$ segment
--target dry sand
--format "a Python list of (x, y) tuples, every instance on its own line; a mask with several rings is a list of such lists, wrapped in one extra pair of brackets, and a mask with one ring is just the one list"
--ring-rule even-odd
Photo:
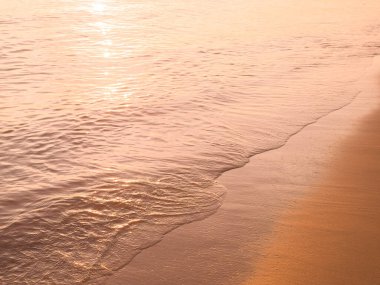
[(138, 255), (129, 265), (115, 273), (106, 283), (110, 285), (166, 285), (267, 284), (365, 284), (372, 285), (379, 284), (380, 253), (379, 249), (380, 207), (380, 110), (365, 118), (371, 109), (375, 110), (378, 99), (378, 82), (372, 69), (361, 84), (362, 91), (355, 101), (344, 108), (331, 113), (292, 137), (283, 147), (255, 156), (245, 167), (224, 173), (218, 180), (229, 189), (224, 203), (216, 214), (202, 221), (182, 226), (166, 236), (161, 242)]

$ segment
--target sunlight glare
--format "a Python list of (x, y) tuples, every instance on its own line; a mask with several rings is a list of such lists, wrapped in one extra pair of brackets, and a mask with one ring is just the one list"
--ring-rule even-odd
[(91, 8), (92, 12), (95, 13), (101, 13), (105, 12), (106, 8), (106, 6), (104, 2), (102, 1), (94, 1), (96, 2), (92, 3)]
[(110, 58), (111, 54), (110, 54), (109, 50), (105, 50), (103, 54), (103, 57), (106, 58)]

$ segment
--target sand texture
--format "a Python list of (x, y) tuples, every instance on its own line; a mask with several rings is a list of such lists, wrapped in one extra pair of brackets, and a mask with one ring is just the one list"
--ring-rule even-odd
[(282, 220), (276, 231), (276, 236), (267, 250), (266, 257), (257, 267), (254, 278), (246, 284), (275, 284), (279, 285), (292, 284), (380, 284), (380, 113), (380, 109), (365, 119), (354, 134), (349, 137), (342, 145), (332, 163), (331, 170), (327, 178), (323, 181), (314, 194), (303, 199), (296, 208), (289, 211)]
[(225, 285), (288, 284), (380, 284), (379, 273), (380, 264), (379, 239), (380, 217), (379, 213), (380, 157), (380, 112), (375, 111), (378, 101), (377, 63), (375, 64), (359, 85), (360, 93), (352, 103), (325, 116), (293, 136), (281, 147), (253, 157), (244, 167), (226, 172), (217, 180), (229, 189), (224, 203), (217, 213), (206, 219), (183, 226), (170, 233), (158, 244), (143, 251), (132, 262), (109, 278), (106, 284), (160, 285), (165, 284), (198, 285), (221, 284)]

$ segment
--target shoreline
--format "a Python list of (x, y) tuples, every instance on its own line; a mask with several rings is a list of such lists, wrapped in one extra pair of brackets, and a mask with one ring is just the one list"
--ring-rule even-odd
[[(275, 229), (275, 234), (264, 250), (263, 258), (256, 265), (251, 276), (243, 285), (258, 285), (275, 284), (282, 285), (305, 284), (317, 285), (324, 284), (344, 285), (375, 284), (380, 284), (380, 244), (378, 239), (380, 235), (380, 125), (380, 107), (377, 99), (377, 109), (364, 117), (350, 134), (340, 144), (330, 162), (330, 166), (328, 171), (321, 180), (315, 190), (298, 201), (296, 207), (289, 209), (281, 218)], [(380, 98), (380, 73), (375, 69), (371, 77), (373, 81), (369, 83), (367, 93), (372, 93), (374, 98)], [(350, 109), (363, 107), (360, 102), (354, 102)]]
[(344, 108), (331, 113), (292, 136), (284, 146), (252, 157), (249, 163), (241, 168), (231, 170), (223, 174), (218, 181), (228, 188), (228, 194), (222, 206), (217, 213), (204, 220), (181, 226), (168, 235), (158, 244), (141, 252), (132, 262), (109, 278), (105, 284), (113, 284), (156, 285), (176, 283), (185, 285), (200, 284), (262, 284), (256, 280), (252, 281), (259, 270), (266, 276), (265, 266), (263, 265), (270, 256), (268, 249), (273, 243), (281, 225), (283, 214), (298, 208), (300, 201), (318, 191), (321, 180), (330, 172), (331, 164), (345, 139), (353, 134), (361, 124), (361, 120), (372, 110), (372, 104), (379, 101), (373, 91), (378, 89), (373, 84), (373, 76), (368, 76), (363, 84), (364, 89), (354, 101)]
[(243, 284), (255, 285), (274, 284), (282, 285), (301, 284), (332, 284), (336, 285), (361, 284), (380, 284), (380, 244), (378, 238), (380, 234), (380, 190), (380, 107), (376, 112), (365, 118), (358, 130), (343, 142), (338, 154), (333, 160), (330, 173), (313, 194), (300, 201), (295, 209), (291, 209), (284, 216), (277, 227), (275, 236), (265, 251), (265, 256), (257, 266), (251, 280)]

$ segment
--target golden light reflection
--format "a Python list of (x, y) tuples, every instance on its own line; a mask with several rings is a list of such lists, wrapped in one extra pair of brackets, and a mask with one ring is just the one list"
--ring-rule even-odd
[(108, 24), (104, 22), (97, 22), (93, 24), (103, 35), (105, 35), (111, 30), (111, 26)]
[(125, 99), (129, 99), (129, 98), (132, 94), (132, 92), (126, 92), (122, 94), (123, 98)]
[(101, 13), (105, 12), (105, 11), (107, 7), (105, 3), (103, 2), (105, 1), (94, 1), (94, 3), (92, 3), (91, 8), (91, 12), (96, 13)]
[(113, 42), (112, 40), (108, 39), (101, 41), (100, 44), (106, 46), (112, 46)]
[(128, 101), (133, 94), (129, 91), (125, 91), (125, 85), (121, 84), (112, 67), (115, 63), (115, 59), (120, 56), (127, 56), (132, 52), (124, 48), (120, 49), (121, 45), (117, 37), (115, 37), (117, 31), (113, 15), (112, 16), (115, 7), (111, 4), (114, 1), (106, 0), (94, 0), (87, 3), (91, 3), (85, 7), (86, 11), (91, 14), (90, 20), (87, 24), (90, 43), (87, 47), (92, 55), (100, 60), (103, 69), (99, 71), (97, 78), (96, 96), (101, 96), (107, 100), (116, 101), (124, 100)]
[(111, 54), (109, 51), (110, 50), (105, 50), (103, 53), (103, 57), (106, 58), (110, 58)]
[(121, 101), (119, 100), (125, 101), (129, 101), (131, 96), (133, 96), (133, 91), (131, 90), (125, 90), (126, 88), (124, 83), (120, 82), (117, 83), (104, 85), (104, 86), (97, 88), (98, 92), (97, 91), (97, 96), (100, 96), (107, 100), (112, 101)]
[(119, 88), (119, 86), (115, 85), (110, 85), (112, 86), (107, 86), (104, 88), (105, 92), (105, 94), (110, 95), (112, 95), (118, 92)]

